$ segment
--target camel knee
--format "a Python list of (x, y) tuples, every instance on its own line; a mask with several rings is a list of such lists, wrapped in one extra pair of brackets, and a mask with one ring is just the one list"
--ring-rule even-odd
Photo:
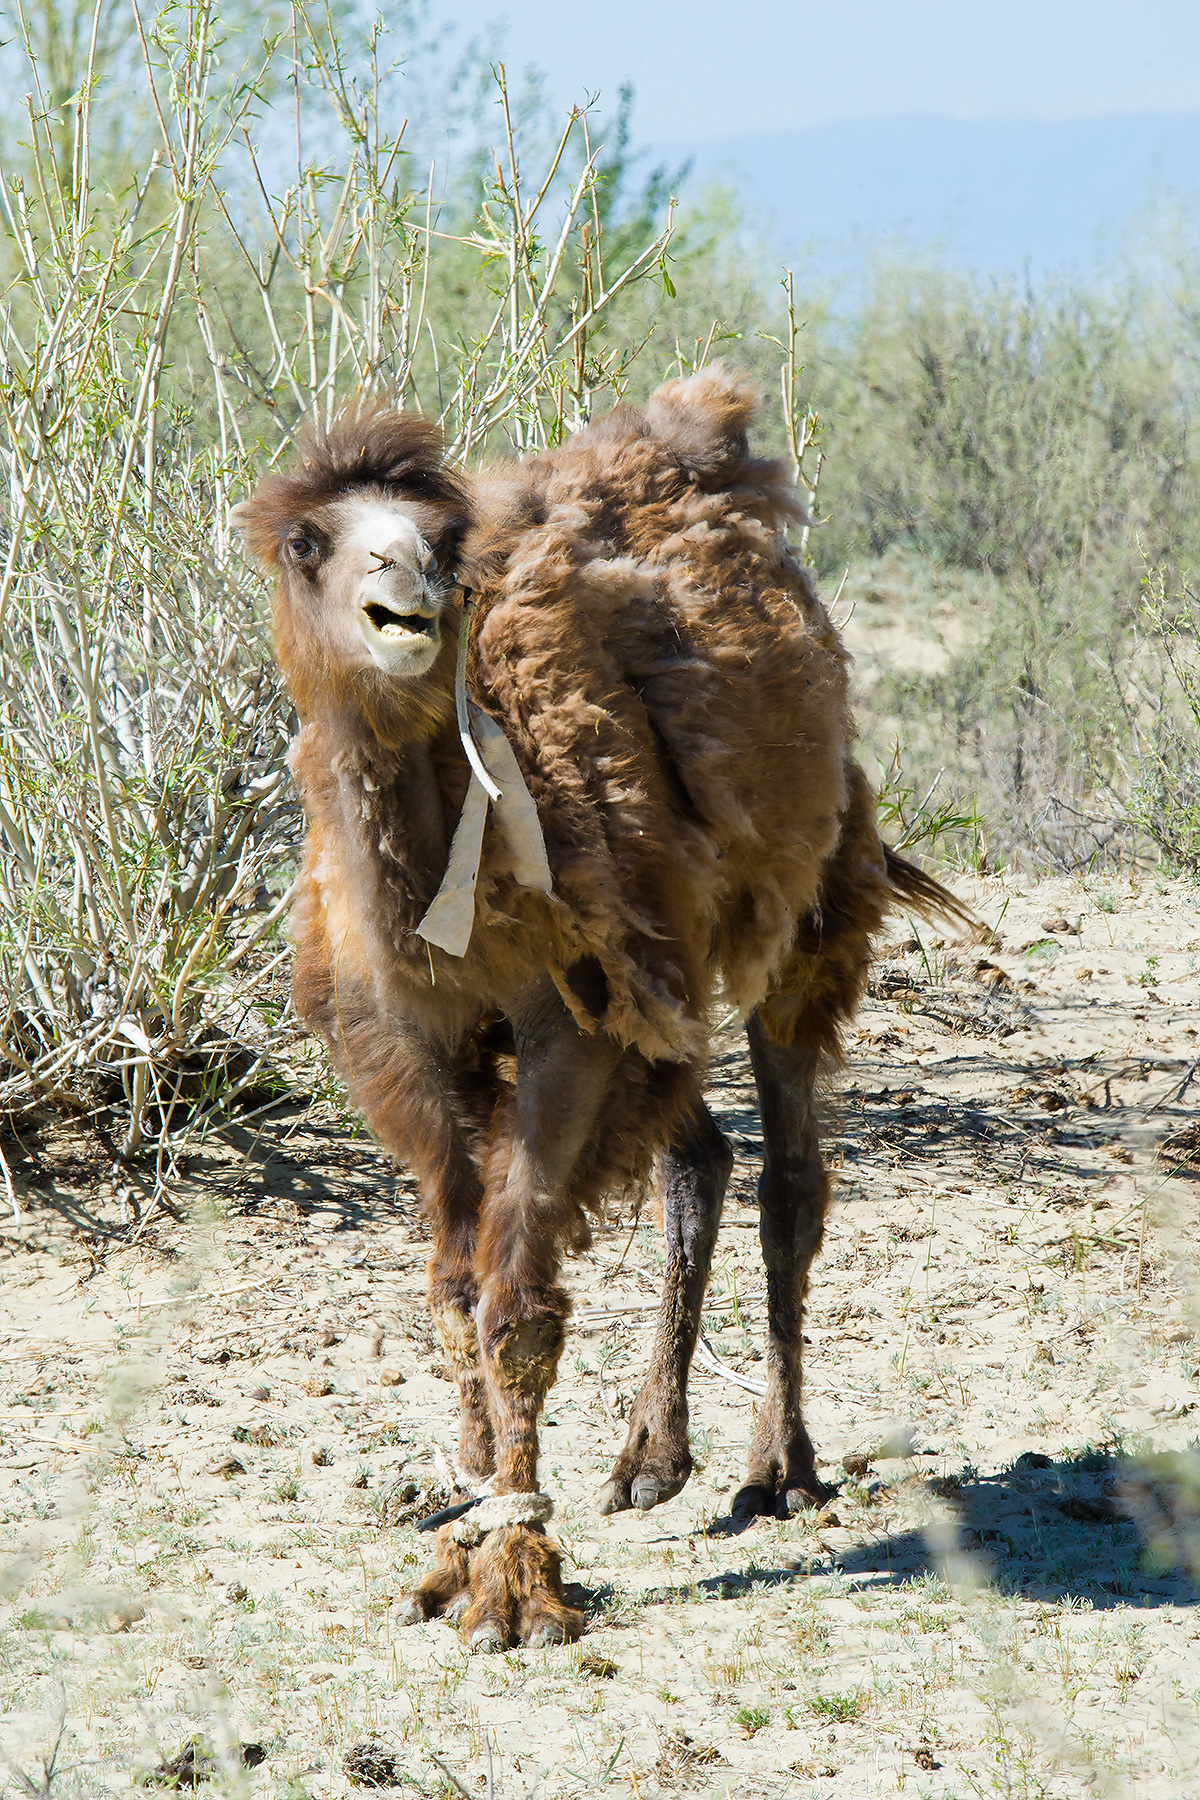
[(707, 1273), (734, 1158), (732, 1148), (705, 1106), (690, 1119), (673, 1145), (665, 1164), (664, 1225), (670, 1259), (681, 1258), (685, 1271)]
[(457, 1302), (431, 1297), (430, 1312), (447, 1358), (456, 1365), (477, 1367), (479, 1362), (479, 1341), (475, 1319), (467, 1306), (456, 1297)]
[(565, 1336), (564, 1324), (561, 1318), (545, 1315), (513, 1321), (489, 1346), (496, 1373), (506, 1386), (526, 1392), (544, 1391), (554, 1379)]
[(496, 1451), (497, 1493), (536, 1490), (538, 1455), (537, 1421), (546, 1393), (554, 1379), (564, 1339), (567, 1295), (556, 1287), (534, 1296), (486, 1282), (477, 1310), (482, 1366)]
[(798, 1156), (779, 1160), (768, 1158), (758, 1180), (757, 1197), (764, 1220), (771, 1220), (786, 1231), (789, 1226), (797, 1229), (820, 1228), (828, 1205), (830, 1186), (828, 1175), (819, 1152), (815, 1146)]
[(543, 1392), (553, 1381), (565, 1338), (566, 1294), (559, 1289), (535, 1299), (515, 1292), (485, 1287), (477, 1308), (476, 1321), (480, 1343), (490, 1378), (503, 1387), (523, 1393)]

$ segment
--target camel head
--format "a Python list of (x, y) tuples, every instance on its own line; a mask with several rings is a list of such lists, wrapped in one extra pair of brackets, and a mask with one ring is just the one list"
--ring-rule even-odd
[(465, 482), (444, 465), (440, 436), (428, 421), (386, 408), (346, 407), (326, 432), (310, 435), (301, 442), (298, 468), (263, 480), (252, 499), (234, 511), (253, 552), (279, 573), (274, 620), (279, 661), (303, 715), (349, 707), (362, 713), (370, 730), (386, 744), (422, 734), (443, 716), (450, 701), (453, 649), (445, 627), (457, 621), (458, 551), (469, 519)]

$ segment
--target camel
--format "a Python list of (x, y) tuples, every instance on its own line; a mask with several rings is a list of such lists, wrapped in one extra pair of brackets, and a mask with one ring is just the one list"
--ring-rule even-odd
[(854, 757), (844, 646), (784, 532), (802, 513), (785, 470), (748, 449), (754, 394), (719, 364), (658, 388), (643, 411), (624, 404), (553, 451), (470, 475), (447, 464), (436, 428), (420, 417), (362, 400), (302, 441), (294, 469), (266, 478), (238, 514), (251, 551), (277, 572), (276, 653), (302, 721), (290, 758), (307, 814), (306, 850), (292, 914), (296, 1011), (321, 1037), (373, 1134), (414, 1172), (430, 1227), (429, 1304), (459, 1396), (458, 1481), (487, 1497), (439, 1530), (436, 1566), (404, 1600), (407, 1619), (452, 1618), (473, 1650), (570, 1641), (584, 1622), (566, 1600), (538, 1473), (538, 1418), (563, 1346), (569, 1301), (559, 1277), (565, 1253), (585, 1248), (609, 1197), (657, 1183), (667, 1248), (665, 1284), (651, 1364), (599, 1509), (649, 1508), (676, 1496), (689, 1477), (687, 1381), (732, 1154), (702, 1095), (717, 1003), (743, 1018), (761, 1106), (764, 1158), (759, 1193), (768, 1318), (767, 1385), (734, 1515), (789, 1515), (825, 1498), (801, 1409), (801, 1313), (828, 1200), (813, 1092), (866, 985), (872, 940), (893, 905), (967, 920), (947, 890), (880, 842), (871, 790)]

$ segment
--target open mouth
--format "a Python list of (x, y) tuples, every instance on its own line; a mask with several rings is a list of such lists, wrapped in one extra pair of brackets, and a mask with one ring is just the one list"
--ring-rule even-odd
[(377, 632), (384, 638), (398, 638), (417, 635), (422, 636), (436, 636), (437, 616), (428, 616), (418, 612), (404, 613), (397, 611), (384, 602), (372, 601), (365, 604), (362, 609), (365, 615)]

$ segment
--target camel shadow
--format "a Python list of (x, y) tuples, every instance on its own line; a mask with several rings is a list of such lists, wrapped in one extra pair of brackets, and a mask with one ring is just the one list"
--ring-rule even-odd
[[(1084, 1109), (1047, 1086), (1016, 1105), (1008, 1095), (1031, 1076), (1025, 1060), (995, 1056), (988, 1065), (996, 1092), (969, 1099), (939, 1090), (938, 1084), (978, 1072), (978, 1057), (965, 1048), (959, 1056), (941, 1058), (933, 1082), (923, 1068), (889, 1065), (885, 1057), (852, 1058), (846, 1082), (823, 1093), (826, 1147), (832, 1163), (843, 1170), (852, 1187), (854, 1170), (884, 1157), (914, 1165), (969, 1172), (984, 1163), (1010, 1186), (1035, 1185), (1048, 1171), (1067, 1171), (1082, 1183), (1107, 1181), (1112, 1172), (1103, 1152), (1129, 1136), (1135, 1114), (1121, 1107)], [(713, 1059), (713, 1113), (745, 1162), (755, 1166), (762, 1156), (761, 1129), (752, 1079), (731, 1050)], [(754, 1203), (754, 1182), (737, 1170), (732, 1189), (735, 1198)]]
[[(843, 1534), (812, 1519), (812, 1554), (791, 1566), (728, 1571), (644, 1596), (647, 1603), (724, 1599), (834, 1571), (858, 1590), (916, 1587), (933, 1580), (960, 1589), (983, 1585), (1004, 1596), (1053, 1604), (1081, 1602), (1098, 1611), (1124, 1606), (1193, 1606), (1200, 1603), (1200, 1447), (1138, 1458), (1107, 1447), (1060, 1459), (1029, 1451), (1003, 1472), (981, 1476), (969, 1466), (957, 1475), (910, 1482), (923, 1488), (931, 1515), (926, 1523), (896, 1532), (865, 1533), (845, 1546), (830, 1541)], [(735, 1536), (759, 1523), (726, 1516), (709, 1522), (707, 1538)]]
[[(845, 1167), (869, 1163), (881, 1153), (917, 1164), (972, 1168), (984, 1161), (1011, 1186), (1034, 1184), (1049, 1168), (1067, 1170), (1080, 1182), (1103, 1182), (1111, 1172), (1101, 1153), (1123, 1136), (1119, 1120), (1094, 1111), (1077, 1116), (1040, 1109), (1036, 1100), (1017, 1108), (987, 1096), (967, 1100), (926, 1090), (919, 1075), (906, 1082), (892, 1075), (892, 1084), (873, 1091), (854, 1086), (833, 1096), (831, 1145)], [(943, 1079), (969, 1074), (974, 1064), (969, 1054), (957, 1059), (945, 1059), (938, 1067)], [(1014, 1083), (1029, 1072), (1021, 1063), (993, 1063), (993, 1078)]]
[(592, 1586), (576, 1582), (563, 1583), (567, 1602), (583, 1612), (589, 1628), (602, 1625), (613, 1626), (634, 1622), (638, 1607), (676, 1603), (736, 1599), (760, 1590), (782, 1587), (804, 1579), (807, 1571), (788, 1567), (764, 1567), (752, 1562), (747, 1569), (719, 1573), (683, 1584), (654, 1587), (639, 1594), (634, 1602), (609, 1581)]

